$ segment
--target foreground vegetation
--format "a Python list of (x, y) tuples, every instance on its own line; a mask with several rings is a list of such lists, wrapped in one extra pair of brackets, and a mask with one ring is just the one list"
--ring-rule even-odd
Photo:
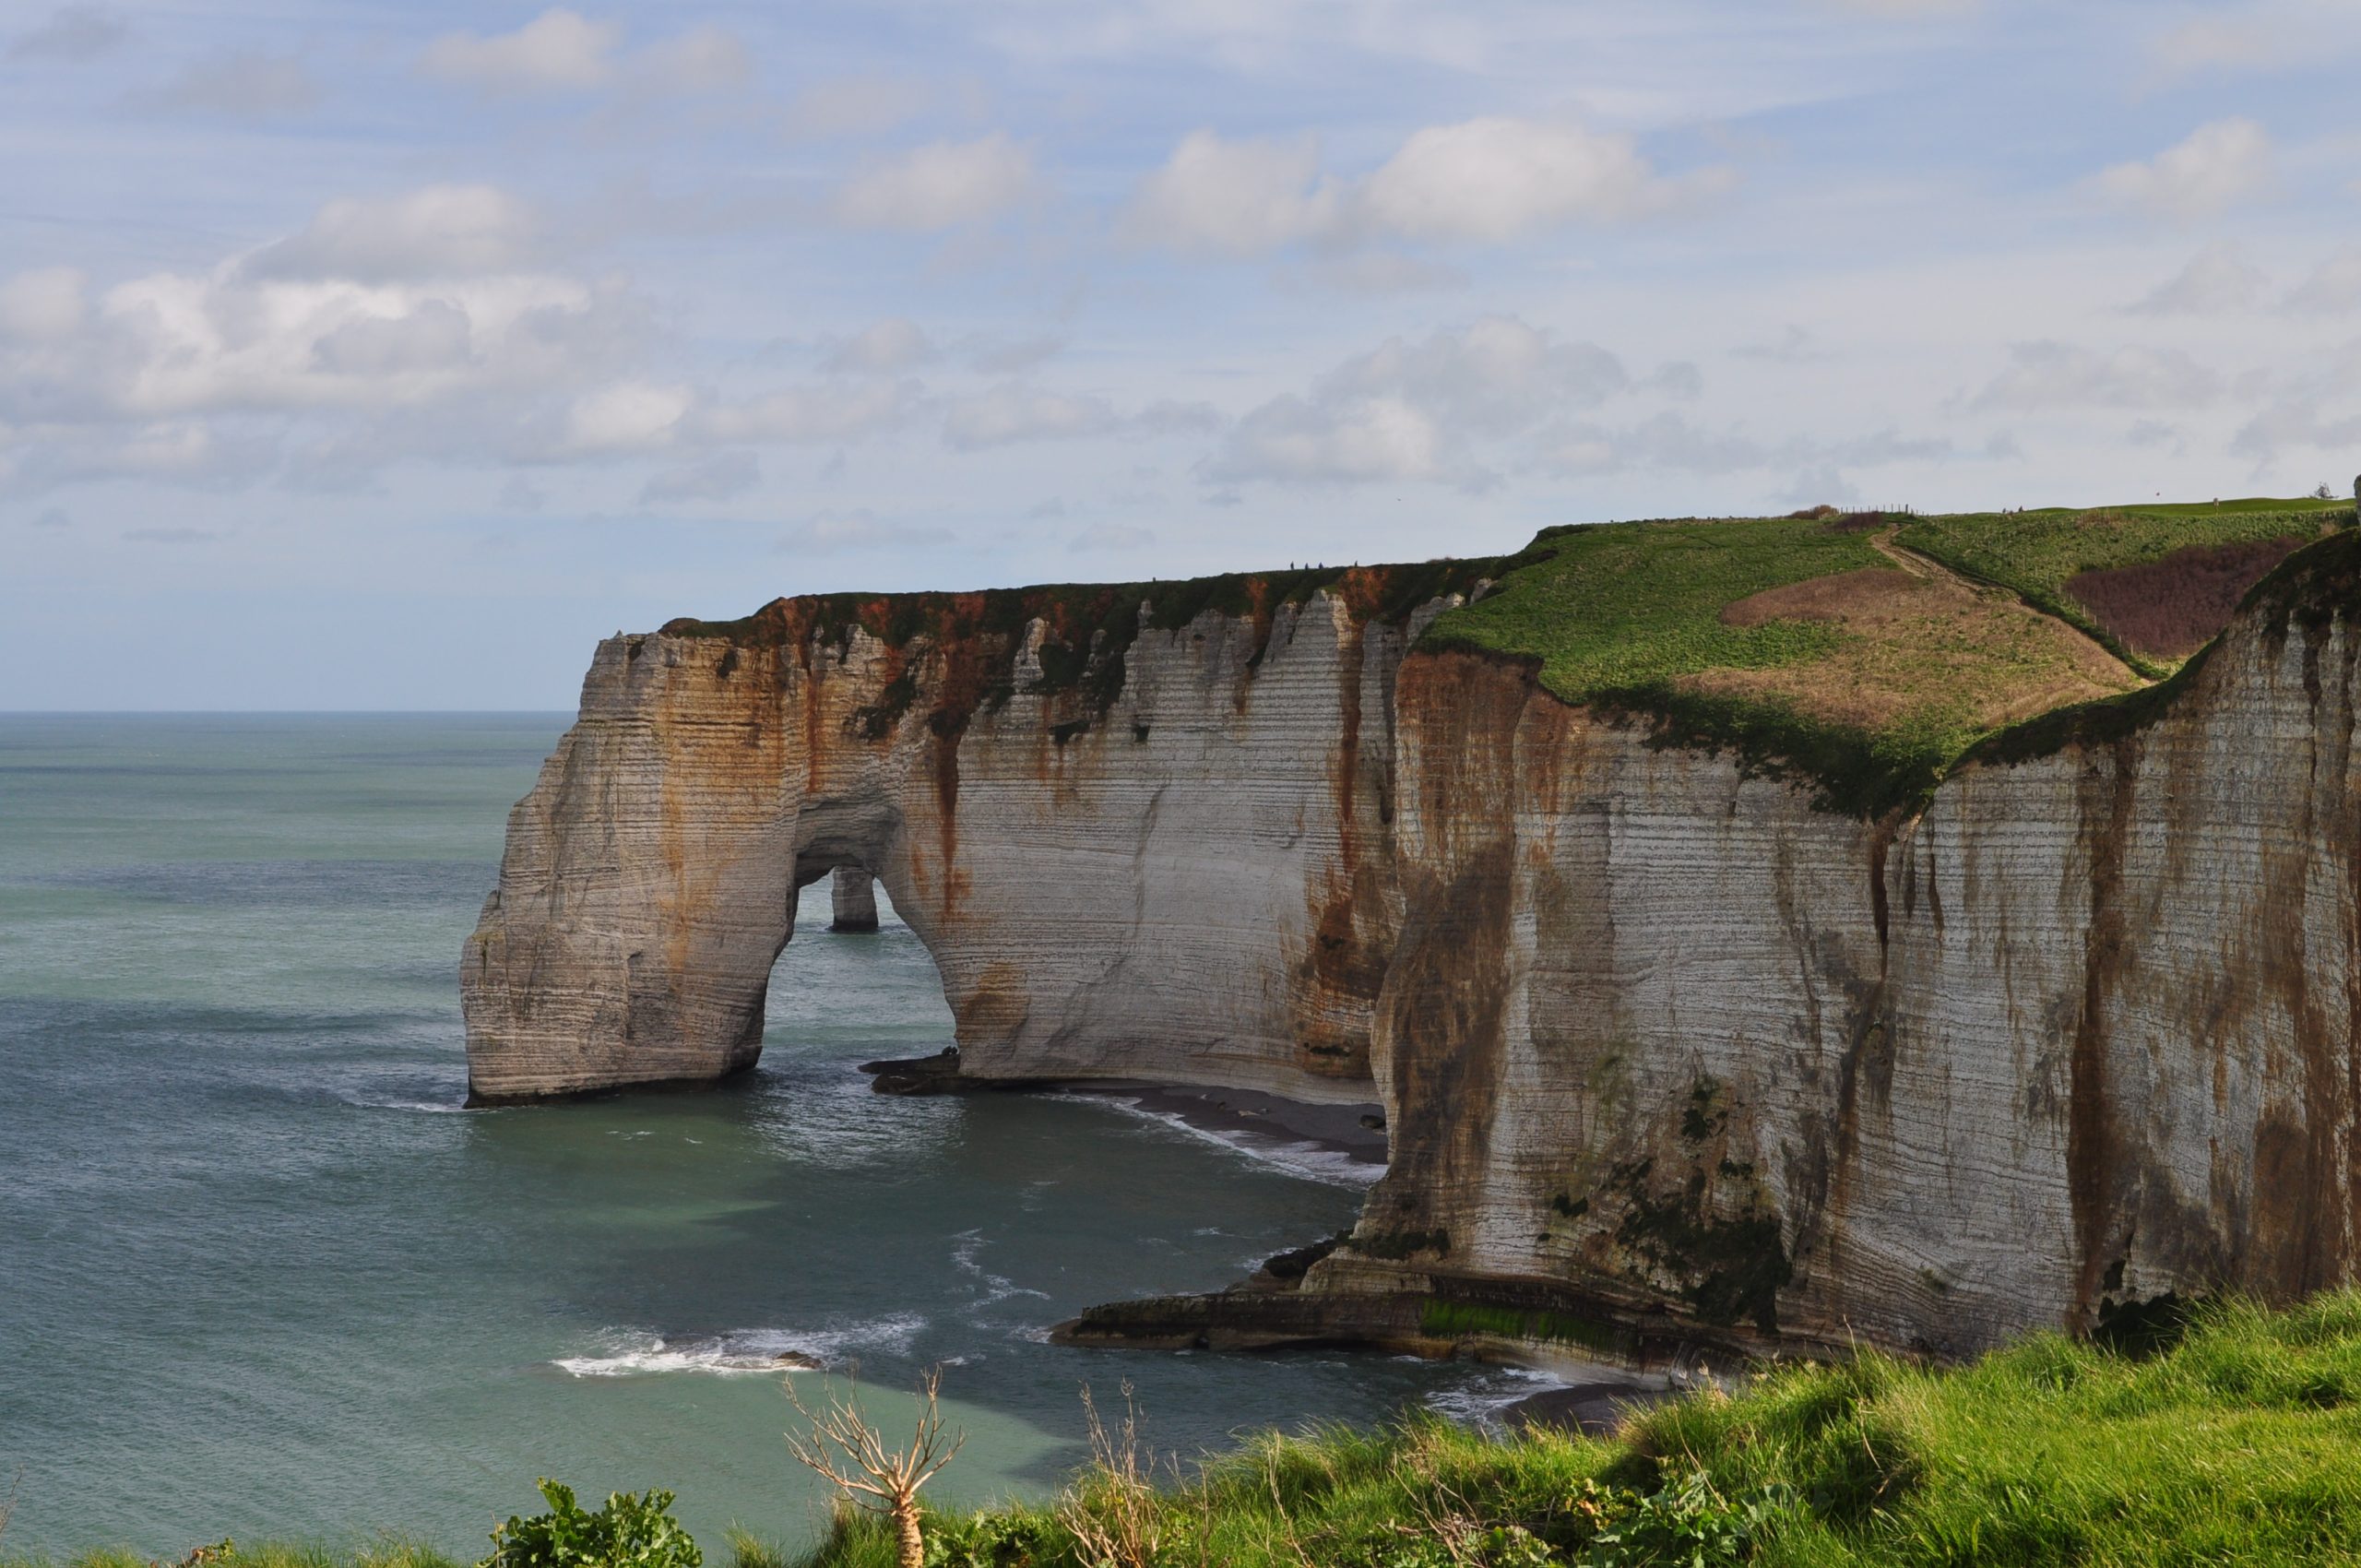
[[(1952, 1371), (1919, 1368), (1872, 1353), (1842, 1366), (1796, 1365), (1635, 1417), (1615, 1440), (1546, 1433), (1497, 1441), (1418, 1414), (1385, 1431), (1260, 1436), (1189, 1469), (1152, 1463), (1138, 1430), (1102, 1434), (1097, 1461), (1054, 1501), (973, 1512), (927, 1509), (925, 1559), (931, 1568), (1540, 1568), (1560, 1564), (2150, 1564), (2341, 1562), (2361, 1558), (2361, 1291), (2343, 1290), (2280, 1313), (2232, 1302), (2200, 1309), (2177, 1339), (2141, 1355), (2045, 1336)], [(733, 1538), (734, 1568), (887, 1568), (899, 1550), (891, 1520), (846, 1511), (826, 1538), (802, 1555)], [(201, 1568), (455, 1568), (433, 1551), (391, 1542), (357, 1551), (281, 1547), (214, 1550)], [(74, 1560), (74, 1568), (145, 1568), (135, 1556), (99, 1552)]]

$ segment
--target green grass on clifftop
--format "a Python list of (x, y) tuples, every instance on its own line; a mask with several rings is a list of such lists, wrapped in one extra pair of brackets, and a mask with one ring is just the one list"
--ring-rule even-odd
[(2123, 646), (2067, 585), (2079, 574), (2156, 564), (2177, 552), (2282, 539), (2317, 537), (2325, 528), (2350, 522), (2355, 510), (2351, 502), (2258, 501), (2185, 505), (1942, 516), (1916, 519), (1902, 529), (1897, 542), (1964, 573), (2009, 588), (2035, 606), (2101, 639), (2147, 674), (2165, 675), (2177, 661), (2154, 660)]

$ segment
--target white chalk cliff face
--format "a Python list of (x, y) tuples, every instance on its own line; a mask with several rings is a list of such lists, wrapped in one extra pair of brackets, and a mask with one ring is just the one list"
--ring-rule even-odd
[(1312, 1269), (1305, 1289), (1335, 1297), (1484, 1288), (1728, 1342), (1866, 1340), (1962, 1355), (2030, 1326), (2088, 1326), (2124, 1305), (2236, 1287), (2282, 1298), (2354, 1276), (2361, 1105), (2361, 814), (2353, 602), (2361, 553), (2345, 539), (2296, 556), (2187, 677), (2131, 718), (2065, 723), (1959, 766), (1916, 817), (1872, 824), (1814, 809), (1806, 791), (1565, 706), (1514, 663), (1407, 649), (1437, 603), (1391, 624), (1342, 587), (1262, 617), (1210, 611), (1129, 643), (1119, 684), (1039, 695), (1041, 623), (1009, 646), (829, 632), (785, 600), (762, 636), (686, 631), (603, 644), (575, 726), (512, 818), (506, 863), (463, 963), (473, 1088), (485, 1100), (720, 1075), (753, 1062), (766, 979), (801, 886), (848, 864), (875, 873), (938, 960), (968, 1074), (990, 1078), (1129, 1076), (1260, 1087), (1314, 1099), (1385, 1100), (1394, 1155), (1351, 1243)]
[(965, 1073), (989, 1078), (1149, 1076), (1261, 1087), (1316, 1100), (1370, 1100), (1370, 1014), (1398, 915), (1389, 840), (1392, 677), (1428, 610), (1395, 625), (1360, 618), (1325, 591), (1267, 617), (1205, 612), (1171, 630), (1144, 629), (1122, 653), (1120, 691), (1034, 693), (1044, 678), (1038, 622), (999, 647), (988, 636), (887, 644), (854, 625), (831, 636), (800, 624), (775, 644), (704, 636), (623, 636), (599, 647), (578, 719), (512, 817), (504, 872), (463, 960), (472, 1094), (489, 1102), (631, 1084), (718, 1078), (755, 1060), (770, 968), (790, 932), (799, 889), (844, 866), (874, 875), (934, 956), (954, 1011)]

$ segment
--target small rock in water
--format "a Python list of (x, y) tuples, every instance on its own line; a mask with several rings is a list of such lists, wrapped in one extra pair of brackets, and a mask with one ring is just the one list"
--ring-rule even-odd
[(784, 1369), (814, 1371), (822, 1370), (823, 1364), (817, 1358), (801, 1351), (788, 1350), (779, 1353), (772, 1359), (774, 1365)]

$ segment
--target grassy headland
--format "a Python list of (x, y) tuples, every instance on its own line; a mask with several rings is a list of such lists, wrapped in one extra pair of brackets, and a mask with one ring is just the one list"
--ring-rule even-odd
[[(1418, 1415), (1385, 1431), (1259, 1435), (1178, 1477), (1115, 1443), (1055, 1501), (928, 1515), (928, 1563), (943, 1568), (1542, 1568), (1559, 1564), (1911, 1565), (2326, 1563), (2361, 1559), (2361, 1291), (2343, 1290), (2282, 1312), (2221, 1302), (2196, 1311), (2182, 1336), (2143, 1355), (2043, 1336), (1952, 1370), (1918, 1367), (1871, 1353), (1842, 1365), (1791, 1365), (1637, 1416), (1612, 1440), (1548, 1433), (1496, 1440)], [(802, 1554), (735, 1539), (736, 1568), (885, 1568), (896, 1560), (891, 1531), (854, 1516)], [(434, 1552), (384, 1542), (361, 1551), (281, 1547), (234, 1550), (205, 1560), (207, 1568), (453, 1568)], [(71, 1560), (71, 1568), (147, 1568), (132, 1554), (98, 1551)], [(58, 1568), (19, 1557), (0, 1568)]]
[(2352, 518), (2351, 504), (2266, 501), (2202, 507), (2120, 508), (1927, 517), (1819, 514), (1771, 519), (1684, 519), (1546, 530), (1482, 600), (1441, 616), (1420, 645), (1525, 660), (1554, 695), (1645, 724), (1657, 743), (1727, 751), (1748, 769), (1797, 779), (1829, 808), (1869, 817), (1917, 802), (1977, 743), (2028, 719), (2138, 692), (2217, 633), (2245, 591), (2292, 549)]

